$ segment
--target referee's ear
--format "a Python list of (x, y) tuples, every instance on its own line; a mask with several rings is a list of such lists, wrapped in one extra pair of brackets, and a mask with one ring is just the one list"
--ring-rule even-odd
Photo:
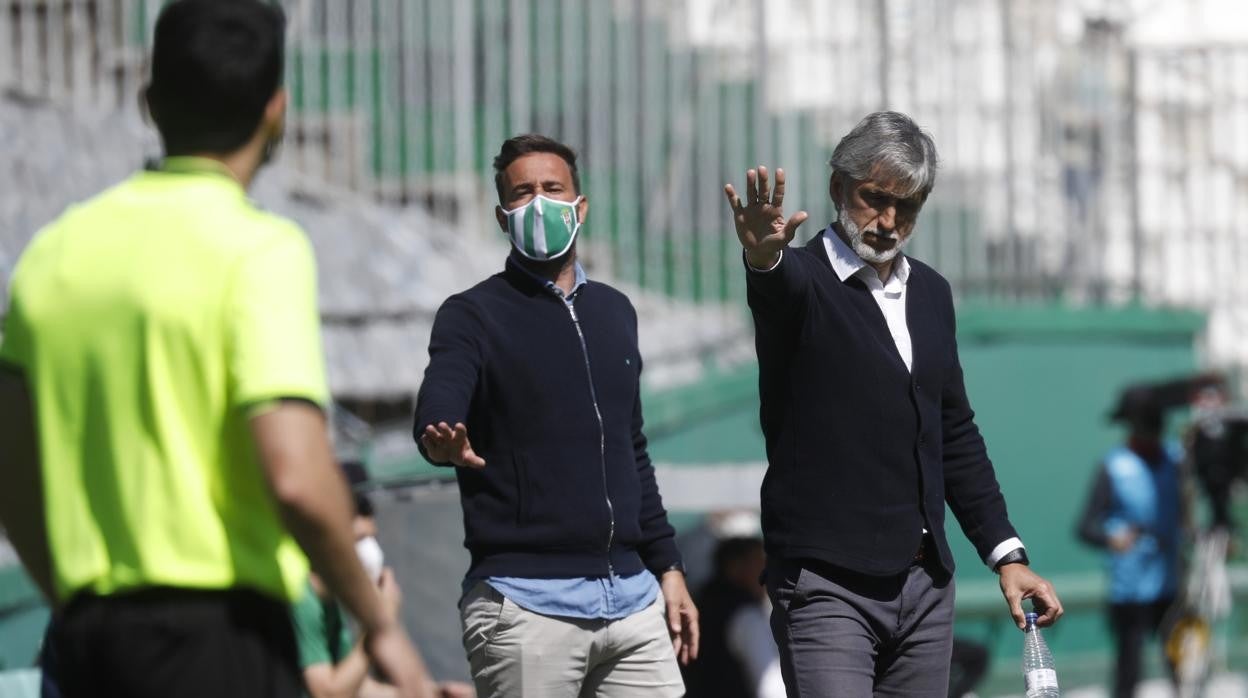
[(288, 93), (284, 87), (278, 87), (266, 104), (262, 118), (262, 125), (270, 135), (280, 135), (284, 129), (288, 98)]
[(156, 118), (151, 100), (149, 96), (150, 82), (140, 88), (136, 96), (138, 102), (139, 112), (142, 119), (145, 124), (157, 129)]

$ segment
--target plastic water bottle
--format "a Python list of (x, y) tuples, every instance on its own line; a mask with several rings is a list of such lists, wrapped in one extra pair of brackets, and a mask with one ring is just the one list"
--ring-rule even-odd
[(1027, 698), (1058, 698), (1060, 694), (1052, 654), (1035, 624), (1038, 617), (1038, 613), (1030, 612), (1025, 614), (1026, 621), (1023, 660), (1026, 694)]

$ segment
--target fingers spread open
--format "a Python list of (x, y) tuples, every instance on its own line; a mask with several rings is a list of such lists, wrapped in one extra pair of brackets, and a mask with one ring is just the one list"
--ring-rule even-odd
[(771, 196), (768, 172), (766, 167), (760, 165), (758, 169), (758, 200), (765, 205), (771, 204)]
[(792, 240), (795, 235), (797, 228), (809, 218), (808, 213), (804, 211), (800, 211), (796, 213), (786, 222), (784, 232), (786, 240)]

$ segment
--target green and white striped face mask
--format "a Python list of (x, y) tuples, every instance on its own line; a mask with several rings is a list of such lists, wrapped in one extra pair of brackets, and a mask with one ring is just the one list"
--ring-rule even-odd
[(526, 204), (511, 210), (504, 210), (508, 223), (508, 231), (513, 245), (520, 254), (535, 261), (544, 261), (560, 257), (569, 250), (580, 227), (576, 207), (583, 197), (579, 196), (572, 202), (560, 201), (538, 194)]

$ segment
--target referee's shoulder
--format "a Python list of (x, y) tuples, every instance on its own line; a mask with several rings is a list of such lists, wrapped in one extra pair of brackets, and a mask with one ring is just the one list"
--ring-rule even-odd
[(282, 215), (268, 211), (248, 201), (247, 207), (238, 212), (238, 227), (239, 239), (244, 249), (254, 250), (279, 245), (312, 249), (311, 241), (306, 231), (295, 221)]

